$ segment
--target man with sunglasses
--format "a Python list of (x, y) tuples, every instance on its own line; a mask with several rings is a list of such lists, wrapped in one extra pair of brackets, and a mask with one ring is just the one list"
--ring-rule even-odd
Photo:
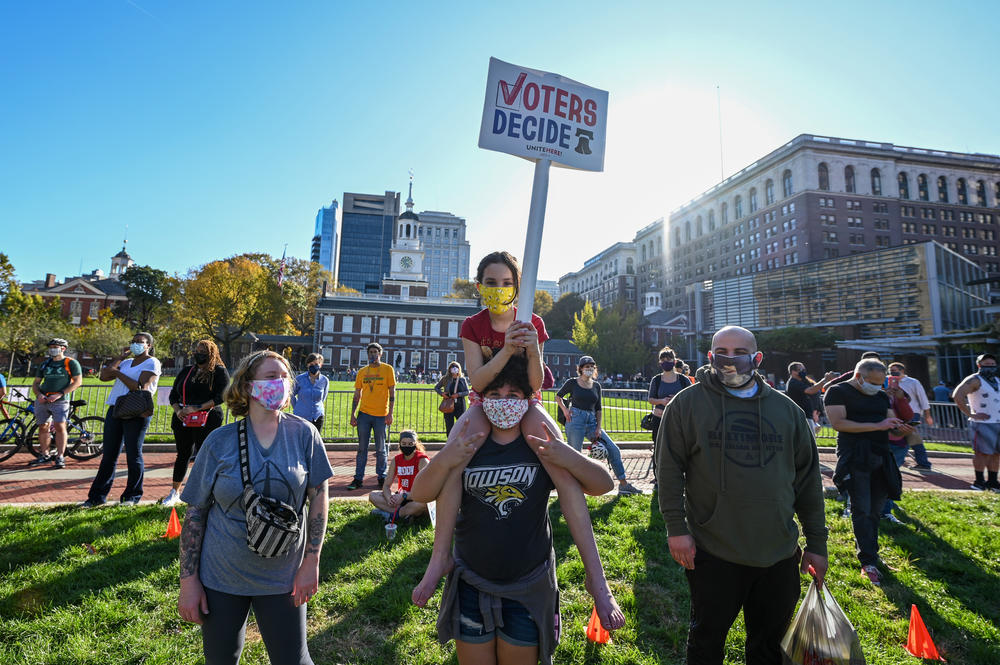
[[(688, 665), (722, 665), (726, 636), (742, 608), (747, 628), (746, 662), (781, 662), (780, 644), (800, 594), (799, 570), (812, 568), (821, 583), (827, 567), (827, 537), (818, 453), (804, 413), (792, 400), (769, 386), (757, 371), (763, 357), (750, 330), (728, 325), (714, 334), (708, 365), (697, 369), (697, 383), (674, 396), (665, 409), (656, 444), (659, 507), (665, 519), (671, 556), (685, 569), (691, 595), (691, 616), (687, 648)], [(805, 537), (805, 551), (800, 550), (797, 517)]]

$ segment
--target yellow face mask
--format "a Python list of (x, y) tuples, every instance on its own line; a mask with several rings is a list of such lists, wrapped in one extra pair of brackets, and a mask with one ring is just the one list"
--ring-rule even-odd
[(502, 314), (511, 309), (515, 291), (514, 287), (492, 287), (480, 286), (479, 292), (483, 303), (489, 310), (492, 314), (497, 315)]

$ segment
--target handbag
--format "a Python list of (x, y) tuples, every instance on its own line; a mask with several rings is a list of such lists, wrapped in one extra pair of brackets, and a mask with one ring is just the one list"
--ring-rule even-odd
[(652, 431), (654, 428), (657, 420), (661, 419), (652, 413), (647, 413), (642, 419), (640, 425), (641, 429)]
[(256, 492), (250, 479), (248, 457), (247, 430), (247, 421), (244, 417), (238, 424), (240, 466), (243, 486), (243, 501), (246, 520), (248, 548), (263, 558), (275, 558), (286, 554), (292, 545), (299, 540), (301, 532), (300, 514), (293, 507), (279, 500), (261, 495)]
[(113, 411), (113, 417), (120, 419), (126, 419), (143, 418), (151, 416), (154, 410), (152, 395), (149, 391), (140, 389), (138, 390), (132, 390), (116, 399)]
[(441, 413), (445, 414), (449, 414), (454, 412), (456, 399), (454, 398), (444, 398), (439, 405), (438, 409)]
[[(203, 427), (206, 425), (209, 411), (205, 410), (200, 410), (188, 414), (181, 418), (181, 422), (184, 427)], [(186, 384), (195, 368), (192, 366), (182, 384), (182, 404), (187, 407), (186, 392)]]

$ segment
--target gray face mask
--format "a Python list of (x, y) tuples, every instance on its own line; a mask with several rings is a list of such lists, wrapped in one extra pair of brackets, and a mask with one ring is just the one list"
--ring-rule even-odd
[(881, 390), (881, 386), (876, 384), (872, 384), (862, 380), (860, 386), (862, 392), (867, 395), (875, 395)]

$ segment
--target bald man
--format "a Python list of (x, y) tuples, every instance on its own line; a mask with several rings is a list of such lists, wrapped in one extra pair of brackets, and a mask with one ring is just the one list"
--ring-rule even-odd
[[(685, 569), (691, 595), (691, 614), (687, 651), (688, 665), (722, 665), (726, 636), (741, 608), (745, 614), (747, 664), (781, 664), (780, 644), (800, 594), (799, 570), (806, 571), (811, 564), (821, 582), (827, 568), (827, 539), (819, 462), (813, 434), (801, 409), (789, 398), (768, 386), (757, 370), (763, 357), (750, 330), (728, 325), (714, 334), (708, 365), (697, 369), (697, 384), (677, 394), (665, 409), (656, 442), (659, 505), (667, 526), (670, 554)], [(797, 516), (805, 536), (805, 552), (799, 548), (799, 529), (793, 516)]]

